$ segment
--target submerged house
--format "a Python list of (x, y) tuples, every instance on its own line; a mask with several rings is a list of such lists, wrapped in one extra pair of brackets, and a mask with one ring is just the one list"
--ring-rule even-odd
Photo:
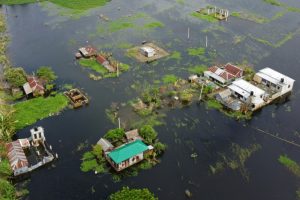
[(84, 47), (79, 48), (79, 50), (78, 50), (81, 55), (85, 58), (89, 58), (93, 56), (96, 56), (97, 54), (97, 49), (93, 48), (95, 47), (89, 46)]
[(89, 102), (88, 98), (78, 89), (74, 88), (76, 89), (72, 89), (68, 91), (65, 91), (64, 93), (70, 100), (73, 107), (74, 108), (78, 108), (84, 105), (87, 105)]
[(27, 77), (27, 81), (23, 86), (24, 91), (26, 95), (28, 95), (32, 94), (33, 96), (44, 95), (45, 93), (45, 89), (43, 85), (40, 80), (37, 77), (33, 76), (29, 76), (31, 77)]
[(115, 170), (118, 171), (124, 170), (124, 169), (129, 167), (143, 160), (145, 154), (153, 149), (153, 148), (150, 144), (148, 147), (145, 143), (140, 140), (135, 140), (135, 141), (124, 144), (117, 148), (107, 154), (107, 159)]
[(146, 57), (153, 57), (154, 56), (156, 52), (155, 49), (149, 46), (144, 46), (140, 48), (140, 53)]
[(216, 100), (218, 101), (226, 107), (230, 109), (235, 111), (239, 111), (241, 108), (242, 102), (232, 96), (232, 91), (230, 89), (226, 89), (220, 92), (215, 95)]
[(208, 78), (221, 85), (226, 85), (233, 81), (234, 80), (243, 76), (243, 70), (240, 68), (236, 66), (229, 63), (225, 64), (227, 65), (221, 67), (215, 66), (209, 67), (208, 70), (204, 72), (204, 76)]
[(150, 154), (153, 150), (154, 149), (152, 145), (147, 145), (143, 142), (143, 138), (138, 134), (138, 130), (134, 129), (125, 133), (126, 138), (127, 142), (122, 145), (115, 148), (109, 141), (103, 138), (102, 138), (96, 143), (102, 147), (103, 153), (106, 159), (117, 172), (121, 171), (143, 160), (144, 159), (146, 154)]
[(8, 159), (12, 170), (15, 176), (17, 176), (28, 173), (54, 160), (54, 156), (51, 152), (51, 147), (48, 147), (44, 134), (44, 129), (41, 127), (37, 127), (30, 130), (31, 134), (31, 137), (23, 139), (19, 139), (15, 141), (6, 144), (7, 154)]
[(245, 103), (249, 109), (250, 108), (253, 111), (265, 105), (266, 103), (264, 99), (266, 98), (266, 93), (265, 91), (246, 81), (242, 79), (240, 79), (235, 81), (230, 85), (228, 87), (234, 97)]
[(114, 68), (110, 63), (105, 57), (101, 55), (97, 55), (96, 60), (97, 62), (107, 69), (110, 73), (115, 72), (116, 72), (115, 66)]
[(255, 75), (253, 79), (256, 83), (266, 86), (264, 87), (270, 94), (270, 99), (274, 99), (278, 97), (289, 93), (292, 91), (295, 80), (274, 70), (270, 68), (264, 68), (255, 74)]

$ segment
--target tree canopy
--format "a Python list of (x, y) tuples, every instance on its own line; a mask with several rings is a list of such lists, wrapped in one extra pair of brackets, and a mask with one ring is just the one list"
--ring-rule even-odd
[(125, 137), (125, 133), (124, 129), (122, 129), (116, 128), (118, 129), (113, 129), (108, 131), (105, 135), (104, 138), (110, 140), (112, 142), (120, 141), (121, 140)]
[(39, 68), (36, 73), (38, 77), (48, 82), (48, 83), (52, 82), (57, 79), (57, 77), (55, 73), (52, 69), (51, 67), (43, 66)]
[(131, 189), (128, 187), (124, 187), (119, 191), (117, 191), (117, 192), (110, 195), (108, 199), (111, 200), (158, 200), (158, 198), (153, 195), (155, 194), (151, 193), (148, 189), (144, 188), (145, 189)]
[(23, 85), (23, 84), (27, 82), (26, 75), (26, 73), (23, 68), (20, 67), (16, 68), (10, 68), (12, 67), (8, 68), (4, 71), (4, 75), (5, 79), (9, 82), (11, 86), (15, 87), (19, 87)]
[(139, 131), (139, 133), (144, 139), (146, 143), (150, 144), (154, 143), (153, 142), (157, 137), (157, 133), (153, 128), (152, 126), (148, 125), (144, 125)]

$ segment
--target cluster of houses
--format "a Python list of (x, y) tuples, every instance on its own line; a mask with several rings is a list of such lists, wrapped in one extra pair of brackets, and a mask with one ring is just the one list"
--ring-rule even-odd
[(215, 66), (208, 68), (208, 70), (204, 72), (204, 76), (207, 80), (212, 81), (221, 87), (221, 89), (215, 96), (216, 99), (226, 107), (232, 110), (237, 111), (254, 111), (270, 103), (279, 98), (284, 99), (291, 94), (295, 80), (274, 70), (270, 68), (266, 68), (262, 69), (254, 75), (253, 80), (247, 81), (243, 79), (245, 75), (243, 69), (229, 63), (224, 66)]
[(57, 155), (53, 155), (52, 151), (52, 147), (47, 145), (46, 140), (44, 133), (44, 129), (41, 127), (36, 127), (30, 130), (31, 136), (28, 138), (23, 139), (19, 139), (15, 141), (7, 143), (6, 146), (9, 163), (15, 177), (16, 176), (26, 174), (54, 160)]
[(84, 58), (89, 58), (94, 57), (98, 63), (108, 70), (109, 73), (112, 73), (117, 71), (118, 69), (118, 63), (113, 63), (109, 57), (111, 55), (99, 54), (97, 49), (91, 46), (85, 46), (87, 47), (82, 47), (78, 49), (78, 51), (75, 55), (75, 56), (77, 59)]
[(146, 145), (143, 141), (143, 139), (139, 134), (137, 129), (135, 129), (125, 133), (127, 141), (127, 142), (120, 146), (116, 147), (115, 147), (107, 140), (103, 138), (102, 138), (96, 143), (102, 147), (103, 153), (106, 159), (114, 169), (118, 172), (123, 170), (141, 161), (145, 158), (145, 155), (153, 153), (153, 149), (154, 149), (152, 145)]
[(27, 77), (27, 81), (24, 85), (23, 83), (23, 89), (27, 97), (28, 96), (30, 95), (35, 96), (41, 96), (45, 94), (45, 89), (43, 81), (42, 81), (35, 76), (29, 76)]

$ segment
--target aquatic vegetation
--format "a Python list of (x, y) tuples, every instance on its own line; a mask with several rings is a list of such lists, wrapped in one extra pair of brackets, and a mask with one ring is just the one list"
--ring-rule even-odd
[(51, 96), (46, 98), (42, 97), (40, 97), (21, 102), (14, 104), (13, 107), (15, 110), (14, 114), (13, 114), (16, 121), (15, 128), (18, 130), (35, 123), (38, 120), (48, 117), (61, 111), (65, 108), (67, 107), (69, 101), (68, 100), (63, 94), (60, 93), (55, 96)]
[(164, 24), (160, 22), (156, 21), (158, 22), (153, 22), (145, 24), (144, 27), (147, 28), (163, 28), (164, 26)]
[(202, 20), (203, 20), (214, 23), (219, 21), (218, 20), (218, 19), (215, 18), (214, 15), (208, 15), (205, 13), (204, 13), (195, 12), (191, 13), (191, 16), (198, 18)]
[(275, 6), (281, 6), (282, 4), (277, 0), (263, 0), (264, 2)]
[(207, 70), (207, 66), (203, 65), (196, 65), (198, 66), (193, 66), (188, 68), (188, 70), (190, 73), (199, 74), (203, 74), (205, 70), (206, 71)]
[(206, 104), (209, 109), (222, 109), (223, 107), (221, 103), (214, 99), (210, 99), (206, 101)]
[(3, 5), (1, 4), (10, 5), (23, 4), (32, 3), (36, 3), (36, 0), (0, 0), (0, 4)]
[(299, 177), (300, 177), (300, 165), (298, 163), (291, 159), (286, 155), (280, 155), (280, 157), (278, 159), (279, 162), (283, 165), (296, 176)]
[(123, 200), (127, 199), (136, 200), (142, 200), (140, 199), (147, 200), (157, 200), (159, 199), (155, 197), (153, 193), (152, 193), (147, 189), (146, 188), (142, 189), (131, 189), (128, 187), (124, 187), (119, 191), (118, 191), (115, 193), (111, 194), (108, 198), (108, 200)]
[(184, 5), (185, 4), (185, 0), (176, 0), (176, 2), (182, 5)]
[(103, 156), (102, 149), (100, 145), (96, 145), (92, 147), (92, 151), (84, 153), (82, 158), (82, 162), (80, 168), (83, 172), (94, 171), (98, 173), (103, 173), (107, 171), (106, 166), (106, 160)]
[(266, 18), (258, 15), (258, 14), (247, 12), (232, 12), (231, 15), (232, 17), (236, 17), (242, 19), (255, 22), (255, 23), (264, 24), (262, 23), (267, 23), (270, 21)]
[(231, 152), (231, 156), (227, 156), (224, 154), (220, 154), (221, 160), (212, 165), (209, 166), (212, 173), (213, 174), (219, 173), (223, 171), (227, 168), (229, 168), (233, 170), (237, 170), (238, 169), (243, 177), (248, 181), (249, 181), (249, 174), (245, 166), (246, 161), (252, 156), (252, 154), (259, 150), (261, 147), (261, 145), (257, 144), (250, 145), (249, 147), (245, 148), (244, 148), (239, 145), (235, 143), (232, 143), (230, 148)]
[(175, 75), (171, 74), (169, 75), (165, 75), (162, 80), (163, 80), (163, 83), (166, 84), (174, 84), (179, 78)]
[(205, 48), (200, 47), (198, 48), (189, 48), (187, 49), (188, 53), (188, 55), (193, 56), (201, 56), (205, 54), (206, 50)]
[(169, 57), (166, 59), (174, 59), (178, 61), (182, 59), (181, 53), (177, 51), (173, 51)]

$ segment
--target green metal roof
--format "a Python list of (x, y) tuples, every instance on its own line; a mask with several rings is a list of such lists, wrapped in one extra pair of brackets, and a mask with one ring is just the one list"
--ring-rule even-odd
[(140, 140), (139, 140), (134, 141), (134, 142), (126, 144), (125, 145), (121, 147), (116, 149), (108, 154), (109, 157), (117, 164), (118, 164), (134, 156), (143, 152), (148, 149), (147, 145), (146, 145)]

